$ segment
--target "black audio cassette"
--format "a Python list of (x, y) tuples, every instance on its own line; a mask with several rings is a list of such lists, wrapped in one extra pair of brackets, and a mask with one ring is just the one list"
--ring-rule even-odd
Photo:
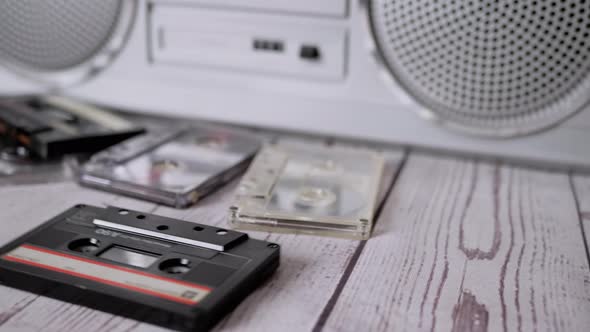
[(260, 140), (256, 136), (231, 129), (200, 126), (192, 126), (176, 130), (155, 128), (147, 133), (133, 138), (93, 155), (88, 163), (81, 168), (79, 180), (82, 185), (115, 192), (180, 208), (187, 207), (226, 183), (244, 171), (260, 146)]
[(6, 285), (138, 320), (180, 330), (207, 330), (276, 270), (279, 264), (280, 249), (277, 244), (251, 239), (244, 233), (114, 207), (102, 208), (78, 204), (0, 249), (0, 282)]
[(26, 97), (20, 98), (5, 99), (0, 102), (0, 135), (6, 140), (24, 146), (39, 157), (45, 159), (57, 158), (67, 154), (86, 153), (92, 153), (103, 149), (142, 132), (143, 129), (120, 117), (96, 107), (76, 102), (72, 100), (60, 97)]

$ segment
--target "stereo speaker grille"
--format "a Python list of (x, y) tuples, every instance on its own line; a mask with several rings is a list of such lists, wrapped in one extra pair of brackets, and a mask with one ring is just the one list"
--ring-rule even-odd
[(58, 71), (70, 69), (85, 62), (95, 55), (105, 44), (110, 38), (119, 18), (122, 0), (51, 0), (47, 1), (29, 0), (1, 0), (0, 5), (0, 60), (34, 71)]
[(577, 111), (590, 101), (590, 0), (472, 0), (468, 1), (452, 0), (371, 0), (369, 13), (373, 32), (382, 57), (389, 70), (402, 86), (441, 120), (470, 131), (495, 135), (514, 135), (541, 129), (555, 124)]

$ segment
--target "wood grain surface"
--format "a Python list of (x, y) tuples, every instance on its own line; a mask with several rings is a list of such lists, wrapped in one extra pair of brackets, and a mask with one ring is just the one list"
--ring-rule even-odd
[(590, 326), (590, 296), (589, 271), (578, 221), (578, 213), (567, 174), (551, 173), (473, 161), (439, 158), (413, 154), (407, 162), (380, 218), (373, 238), (367, 241), (346, 285), (322, 327), (330, 331), (413, 331), (417, 330), (506, 331), (556, 330), (571, 331), (586, 331)]
[[(252, 237), (280, 243), (282, 247), (281, 266), (275, 275), (252, 294), (217, 326), (215, 330), (264, 331), (585, 331), (590, 331), (590, 274), (582, 227), (590, 222), (590, 180), (588, 176), (543, 171), (477, 161), (395, 151), (390, 154), (387, 173), (382, 186), (383, 203), (373, 236), (369, 241), (354, 241), (310, 236), (249, 232)], [(0, 218), (4, 230), (0, 234), (1, 245), (76, 203), (120, 206), (201, 223), (221, 226), (226, 225), (226, 212), (238, 181), (234, 181), (188, 210), (178, 210), (103, 192), (82, 188), (70, 182), (0, 187)], [(0, 286), (0, 331), (164, 331), (164, 329), (83, 307), (84, 298), (74, 298), (68, 303)]]

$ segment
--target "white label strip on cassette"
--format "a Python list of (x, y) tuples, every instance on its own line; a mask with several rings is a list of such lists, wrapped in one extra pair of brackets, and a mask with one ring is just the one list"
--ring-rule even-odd
[(24, 244), (3, 255), (2, 259), (62, 273), (89, 280), (146, 294), (189, 305), (193, 305), (201, 301), (211, 292), (210, 288), (178, 280), (162, 277), (144, 272), (66, 254), (59, 252), (26, 244)]
[(94, 219), (93, 224), (97, 226), (112, 229), (148, 236), (154, 238), (166, 240), (177, 243), (180, 243), (209, 249), (219, 251), (225, 251), (225, 246), (207, 242), (190, 239), (173, 235), (168, 234), (164, 234), (160, 232), (151, 231), (146, 229), (125, 225), (103, 220), (98, 219)]

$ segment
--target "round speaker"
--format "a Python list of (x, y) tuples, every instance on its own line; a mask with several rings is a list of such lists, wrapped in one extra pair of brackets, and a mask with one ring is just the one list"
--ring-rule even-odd
[(0, 4), (0, 63), (32, 79), (55, 85), (69, 84), (90, 77), (105, 67), (123, 47), (135, 15), (135, 0), (54, 0), (48, 1), (26, 0), (2, 0)]
[(509, 136), (529, 133), (555, 125), (579, 110), (590, 101), (590, 0), (496, 0), (492, 1), (474, 0), (465, 1), (455, 0), (369, 0), (368, 13), (373, 34), (382, 60), (391, 74), (417, 101), (425, 106), (434, 117), (442, 122), (472, 133), (500, 136)]

